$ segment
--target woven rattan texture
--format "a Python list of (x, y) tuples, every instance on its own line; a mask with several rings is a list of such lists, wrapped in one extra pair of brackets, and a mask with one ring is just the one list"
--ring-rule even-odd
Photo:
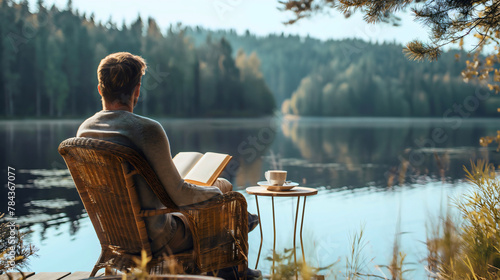
[[(101, 254), (92, 272), (92, 276), (103, 267), (113, 268), (126, 272), (134, 265), (133, 259), (139, 257), (142, 249), (153, 258), (150, 264), (150, 272), (155, 273), (172, 273), (172, 259), (182, 266), (184, 272), (193, 273), (212, 272), (222, 268), (234, 266), (246, 267), (248, 250), (248, 221), (246, 200), (241, 193), (231, 192), (204, 202), (179, 208), (171, 199), (153, 170), (145, 159), (134, 149), (103, 140), (79, 137), (64, 140), (58, 148), (67, 165), (82, 201), (96, 232), (102, 248)], [(162, 215), (170, 212), (181, 212), (188, 218), (194, 241), (194, 251), (169, 256), (153, 256), (144, 218), (155, 215)], [(141, 209), (133, 177), (138, 175), (142, 176), (166, 208), (152, 210)]]

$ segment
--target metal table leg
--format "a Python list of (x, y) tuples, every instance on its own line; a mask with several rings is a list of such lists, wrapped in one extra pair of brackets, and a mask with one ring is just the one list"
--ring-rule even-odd
[(300, 197), (301, 196), (297, 197), (297, 206), (296, 210), (294, 227), (293, 244), (293, 249), (295, 268), (295, 274), (297, 280), (298, 278), (298, 269), (296, 255), (296, 234), (298, 218), (300, 202)]
[(261, 238), (258, 254), (257, 260), (256, 262), (255, 269), (257, 269), (260, 257), (262, 245), (263, 245), (263, 236), (262, 225), (260, 215), (260, 213), (258, 201), (258, 197), (256, 194), (255, 196), (257, 208), (257, 212), (259, 220), (259, 226)]
[[(294, 227), (293, 247), (295, 267), (297, 268), (296, 249), (296, 233), (299, 214), (300, 204), (300, 196), (297, 197), (297, 203)], [(274, 197), (271, 197), (272, 201), (273, 225), (273, 259), (272, 270), (274, 273), (275, 263), (276, 241), (276, 233), (275, 214)], [(263, 243), (263, 233), (261, 220), (260, 215), (260, 210), (258, 201), (258, 197), (259, 196), (255, 195), (257, 209), (257, 213), (259, 217), (259, 226), (261, 238), (255, 269), (257, 269), (259, 263), (261, 251)], [(305, 214), (306, 201), (306, 197), (304, 196), (303, 206), (302, 213), (300, 231), (299, 235), (300, 237), (300, 242), (303, 262), (306, 263), (304, 249), (302, 231), (303, 233), (303, 226)], [(298, 278), (298, 272), (296, 269), (296, 278)]]
[(272, 271), (274, 275), (275, 260), (275, 256), (276, 238), (276, 234), (275, 217), (275, 212), (274, 201), (274, 197), (272, 196), (272, 203), (273, 221), (273, 230), (274, 234), (273, 247), (273, 260)]
[(302, 214), (302, 218), (300, 232), (300, 238), (302, 254), (302, 258), (304, 263), (306, 263), (304, 251), (303, 241), (302, 236), (303, 225), (305, 212), (306, 200), (306, 196), (304, 196), (303, 209)]

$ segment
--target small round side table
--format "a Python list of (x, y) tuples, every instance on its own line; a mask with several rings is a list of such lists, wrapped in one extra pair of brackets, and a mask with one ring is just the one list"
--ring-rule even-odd
[(262, 226), (260, 218), (260, 212), (258, 200), (258, 196), (270, 196), (272, 200), (273, 226), (274, 235), (273, 248), (273, 264), (272, 268), (274, 272), (274, 256), (276, 244), (276, 233), (275, 216), (274, 197), (297, 197), (297, 205), (295, 219), (293, 245), (295, 266), (297, 264), (296, 255), (296, 234), (299, 210), (300, 202), (300, 197), (304, 197), (302, 212), (300, 231), (300, 240), (302, 253), (302, 257), (305, 263), (304, 249), (303, 244), (302, 233), (306, 201), (307, 196), (315, 195), (319, 192), (316, 189), (304, 187), (294, 187), (293, 189), (285, 191), (268, 191), (265, 187), (259, 186), (254, 186), (246, 188), (246, 193), (255, 195), (256, 202), (257, 208), (257, 213), (259, 217), (259, 226), (260, 230), (261, 238), (258, 255), (255, 268), (256, 270), (258, 265), (262, 246), (263, 242), (263, 237)]

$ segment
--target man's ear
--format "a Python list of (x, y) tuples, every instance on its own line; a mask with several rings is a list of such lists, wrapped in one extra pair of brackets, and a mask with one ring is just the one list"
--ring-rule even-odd
[(141, 83), (138, 83), (138, 84), (135, 89), (134, 94), (134, 98), (138, 98), (140, 94), (140, 91)]
[(102, 95), (100, 85), (97, 85), (97, 87), (98, 91), (102, 98)]

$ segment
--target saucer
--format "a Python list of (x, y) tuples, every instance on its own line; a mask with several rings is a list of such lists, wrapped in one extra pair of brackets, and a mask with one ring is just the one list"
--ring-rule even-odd
[(283, 185), (279, 186), (275, 185), (277, 186), (270, 185), (268, 181), (261, 181), (256, 183), (258, 184), (258, 185), (266, 188), (270, 191), (285, 191), (290, 190), (295, 187), (299, 185), (298, 183), (294, 182), (287, 182)]

